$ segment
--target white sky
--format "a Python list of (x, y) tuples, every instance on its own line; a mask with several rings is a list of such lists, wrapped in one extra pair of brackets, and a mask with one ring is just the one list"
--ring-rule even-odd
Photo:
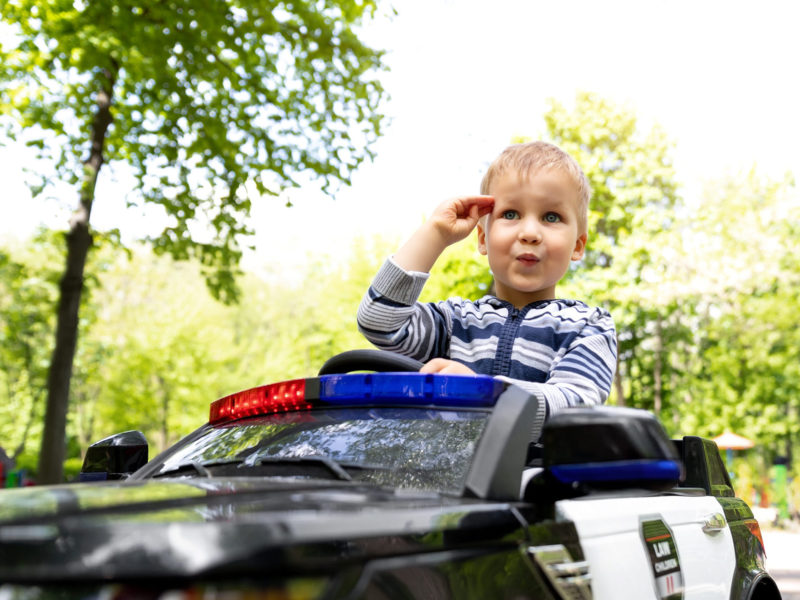
[[(376, 147), (377, 159), (356, 172), (352, 187), (342, 190), (335, 200), (298, 193), (293, 208), (286, 209), (280, 200), (266, 199), (254, 211), (258, 255), (247, 261), (250, 266), (268, 263), (289, 269), (304, 263), (309, 256), (338, 255), (356, 235), (382, 234), (405, 237), (438, 202), (453, 195), (476, 192), (485, 165), (516, 135), (540, 136), (547, 97), (570, 104), (577, 90), (593, 91), (633, 109), (645, 122), (658, 121), (676, 143), (676, 166), (688, 196), (705, 180), (756, 165), (761, 172), (778, 177), (789, 171), (800, 176), (800, 2), (630, 1), (455, 0), (395, 1), (398, 16), (391, 22), (374, 25), (367, 33), (371, 44), (389, 50), (384, 84), (392, 98), (384, 110), (393, 120)], [(0, 236), (25, 234), (41, 221), (55, 226), (65, 223), (76, 198), (48, 202), (30, 200), (20, 175), (20, 148), (0, 148)], [(119, 184), (100, 186), (92, 219), (97, 228), (125, 225), (123, 233), (132, 236), (147, 231), (147, 220), (130, 213), (120, 220), (124, 205)]]

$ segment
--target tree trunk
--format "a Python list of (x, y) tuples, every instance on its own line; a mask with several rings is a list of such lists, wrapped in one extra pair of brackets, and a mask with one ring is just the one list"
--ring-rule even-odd
[[(93, 425), (94, 427), (94, 403), (90, 400), (84, 400), (78, 402), (75, 408), (76, 415), (75, 419), (76, 423), (78, 443), (80, 444), (80, 456), (82, 462), (85, 458), (87, 447), (94, 441)], [(97, 397), (97, 394), (92, 394), (90, 386), (90, 394), (82, 394), (85, 396)]]
[(163, 378), (159, 375), (156, 375), (157, 382), (162, 394), (161, 419), (160, 429), (161, 427), (161, 443), (159, 451), (165, 450), (169, 445), (169, 438), (168, 419), (170, 399), (168, 386)]
[(620, 349), (619, 336), (617, 336), (617, 363), (613, 383), (616, 394), (616, 405), (621, 406), (625, 406), (626, 402), (622, 377), (623, 360), (620, 357)]
[(661, 314), (659, 313), (656, 318), (656, 345), (654, 361), (654, 412), (659, 418), (662, 408), (662, 399), (663, 387), (662, 383), (663, 355), (663, 331)]
[(614, 385), (616, 393), (616, 406), (626, 406), (626, 402), (624, 394), (624, 388), (623, 384), (621, 371), (622, 367), (622, 363), (618, 361), (617, 368), (615, 374), (614, 381)]
[(109, 73), (105, 88), (97, 93), (97, 105), (91, 129), (91, 148), (89, 157), (84, 163), (84, 175), (80, 193), (80, 204), (70, 220), (70, 229), (66, 236), (67, 247), (65, 271), (60, 283), (60, 294), (57, 313), (56, 340), (48, 375), (47, 402), (38, 471), (38, 482), (44, 484), (59, 483), (63, 481), (63, 464), (66, 452), (66, 423), (69, 401), (69, 391), (78, 334), (79, 310), (83, 285), (84, 269), (91, 240), (89, 223), (98, 175), (103, 163), (103, 150), (107, 129), (111, 122), (110, 110), (114, 78)]

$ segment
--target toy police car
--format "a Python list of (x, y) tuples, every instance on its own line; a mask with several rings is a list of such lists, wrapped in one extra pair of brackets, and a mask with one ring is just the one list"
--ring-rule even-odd
[(635, 599), (724, 598), (762, 600), (781, 597), (764, 566), (764, 550), (758, 525), (746, 503), (735, 497), (714, 442), (691, 436), (672, 443), (650, 413), (622, 408), (573, 409), (554, 416), (545, 426), (542, 457), (530, 468), (527, 448), (537, 401), (519, 388), (485, 376), (415, 374), (416, 365), (382, 352), (359, 351), (333, 357), (315, 377), (258, 387), (217, 400), (211, 405), (209, 422), (146, 464), (147, 444), (139, 432), (128, 432), (100, 441), (88, 450), (82, 476), (106, 482), (0, 491), (0, 598), (257, 597), (289, 599), (435, 598)]

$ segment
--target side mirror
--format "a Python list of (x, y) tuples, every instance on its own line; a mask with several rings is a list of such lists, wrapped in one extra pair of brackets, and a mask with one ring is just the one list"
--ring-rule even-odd
[(124, 479), (148, 462), (148, 444), (144, 435), (139, 431), (134, 430), (116, 434), (103, 439), (93, 444), (88, 449), (79, 476), (79, 481), (95, 481)]
[(561, 497), (582, 495), (593, 490), (615, 490), (631, 488), (658, 490), (669, 489), (677, 485), (683, 474), (683, 466), (674, 445), (655, 416), (644, 410), (616, 407), (569, 408), (553, 416), (544, 426), (542, 439), (544, 474), (562, 490)]
[(694, 436), (685, 436), (680, 440), (672, 440), (685, 465), (686, 473), (680, 484), (681, 487), (696, 487), (704, 489), (706, 494), (718, 497), (734, 497), (735, 493), (727, 470), (720, 456), (719, 449), (714, 441)]

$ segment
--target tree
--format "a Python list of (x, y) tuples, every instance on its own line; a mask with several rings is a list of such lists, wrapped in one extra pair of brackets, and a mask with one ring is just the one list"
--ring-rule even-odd
[[(592, 191), (589, 219), (589, 241), (584, 261), (570, 273), (568, 290), (577, 297), (587, 298), (608, 308), (614, 316), (618, 331), (619, 366), (615, 383), (615, 401), (661, 411), (667, 378), (664, 356), (665, 348), (687, 334), (680, 321), (671, 316), (678, 304), (676, 295), (663, 294), (662, 257), (674, 246), (679, 235), (675, 226), (676, 209), (679, 205), (675, 174), (670, 154), (671, 145), (665, 133), (656, 126), (644, 130), (633, 111), (594, 94), (583, 92), (578, 94), (571, 109), (553, 99), (545, 116), (547, 136), (574, 157), (587, 175)], [(646, 400), (640, 397), (645, 385)], [(627, 391), (622, 377), (627, 374)]]
[(671, 431), (714, 436), (731, 427), (765, 445), (782, 440), (772, 451), (788, 454), (799, 431), (797, 393), (797, 328), (793, 325), (798, 305), (797, 285), (800, 269), (795, 250), (799, 240), (797, 195), (791, 179), (771, 181), (758, 176), (754, 171), (707, 183), (707, 189), (697, 197), (678, 199), (667, 139), (658, 129), (643, 130), (632, 113), (589, 94), (580, 94), (572, 111), (554, 102), (546, 118), (550, 138), (573, 154), (584, 168), (595, 192), (591, 213), (588, 259), (573, 272), (563, 291), (575, 297), (586, 298), (610, 308), (618, 328), (620, 359), (616, 401), (658, 412)]
[[(27, 468), (33, 464), (29, 458), (28, 446), (40, 442), (49, 357), (51, 352), (55, 320), (53, 310), (58, 294), (59, 271), (57, 266), (61, 248), (60, 236), (44, 229), (26, 241), (24, 245), (0, 251), (0, 381), (4, 381), (0, 394), (2, 409), (0, 438), (12, 444), (13, 458), (23, 457)], [(89, 301), (97, 280), (92, 278), (87, 281), (87, 293), (82, 296), (82, 319), (84, 329), (91, 327), (94, 313)], [(103, 269), (102, 258), (108, 254), (108, 248), (93, 254), (91, 269), (97, 273)], [(97, 246), (105, 246), (101, 237)]]
[(349, 258), (343, 261), (324, 261), (308, 267), (299, 283), (268, 282), (247, 274), (241, 278), (241, 299), (236, 305), (224, 306), (202, 292), (200, 265), (195, 261), (176, 262), (165, 256), (155, 257), (146, 248), (135, 248), (130, 261), (119, 257), (103, 276), (103, 286), (92, 294), (92, 309), (98, 312), (98, 319), (80, 343), (67, 431), (71, 458), (76, 459), (76, 448), (126, 428), (144, 431), (153, 451), (160, 451), (207, 419), (209, 402), (238, 390), (275, 381), (314, 375), (326, 359), (339, 352), (368, 345), (355, 326), (356, 308), (378, 266), (391, 248), (386, 244), (356, 240)]
[(771, 453), (789, 454), (785, 447), (773, 443), (776, 438), (790, 443), (800, 431), (800, 372), (797, 349), (800, 344), (796, 315), (800, 301), (800, 266), (795, 249), (800, 241), (800, 204), (791, 180), (770, 181), (752, 171), (709, 183), (698, 201), (689, 206), (682, 229), (685, 242), (680, 271), (683, 286), (696, 297), (695, 340), (695, 358), (684, 367), (681, 385), (689, 401), (676, 406), (688, 428), (710, 435), (718, 435), (727, 427), (771, 447)]
[(209, 402), (248, 384), (234, 381), (234, 366), (250, 362), (241, 353), (242, 347), (230, 333), (231, 316), (239, 307), (220, 304), (204, 293), (200, 267), (195, 261), (175, 262), (168, 257), (154, 256), (144, 248), (136, 248), (133, 260), (116, 260), (104, 278), (105, 285), (95, 293), (94, 304), (102, 316), (81, 343), (80, 360), (76, 364), (76, 380), (73, 384), (73, 399), (68, 434), (84, 448), (92, 441), (125, 429), (138, 429), (145, 432), (155, 451), (163, 450), (193, 429), (207, 417)]
[[(380, 133), (382, 117), (376, 112), (384, 92), (375, 77), (383, 55), (359, 42), (355, 29), (375, 13), (375, 1), (335, 0), (287, 5), (251, 0), (149, 0), (133, 3), (112, 1), (12, 0), (5, 2), (1, 19), (18, 33), (17, 46), (0, 50), (0, 92), (10, 100), (0, 105), (0, 112), (13, 117), (6, 134), (38, 148), (40, 157), (54, 161), (54, 178), (75, 188), (79, 200), (66, 237), (66, 265), (60, 285), (55, 347), (49, 370), (47, 407), (39, 473), (41, 482), (61, 481), (65, 425), (85, 265), (92, 238), (90, 220), (102, 165), (116, 161), (129, 167), (137, 183), (128, 203), (160, 206), (168, 224), (149, 240), (158, 252), (200, 260), (212, 294), (229, 301), (236, 298), (235, 276), (244, 238), (252, 232), (247, 222), (252, 199), (279, 192), (282, 187), (300, 184), (312, 175), (320, 178), (326, 192), (349, 179), (351, 172), (372, 153), (369, 148)], [(49, 179), (40, 175), (31, 182), (34, 193), (46, 188)]]
[(4, 399), (0, 405), (0, 438), (12, 458), (16, 460), (23, 454), (43, 413), (42, 407), (47, 371), (47, 352), (53, 329), (53, 318), (50, 310), (56, 287), (46, 274), (4, 251), (0, 251), (0, 386), (0, 398)]
[(624, 243), (633, 232), (648, 231), (660, 231), (669, 227), (673, 209), (677, 201), (675, 174), (670, 154), (671, 144), (665, 133), (657, 126), (644, 131), (633, 110), (591, 93), (583, 92), (577, 94), (574, 105), (570, 108), (552, 99), (544, 118), (548, 137), (575, 158), (588, 177), (592, 191), (589, 224), (591, 243), (587, 248), (584, 264), (588, 267), (610, 265), (616, 251), (623, 249)]
[(477, 235), (473, 233), (462, 241), (447, 248), (431, 270), (431, 276), (424, 289), (421, 299), (425, 301), (438, 301), (448, 297), (457, 296), (468, 299), (478, 299), (489, 293), (492, 283), (492, 277), (486, 257), (481, 255), (478, 250)]

